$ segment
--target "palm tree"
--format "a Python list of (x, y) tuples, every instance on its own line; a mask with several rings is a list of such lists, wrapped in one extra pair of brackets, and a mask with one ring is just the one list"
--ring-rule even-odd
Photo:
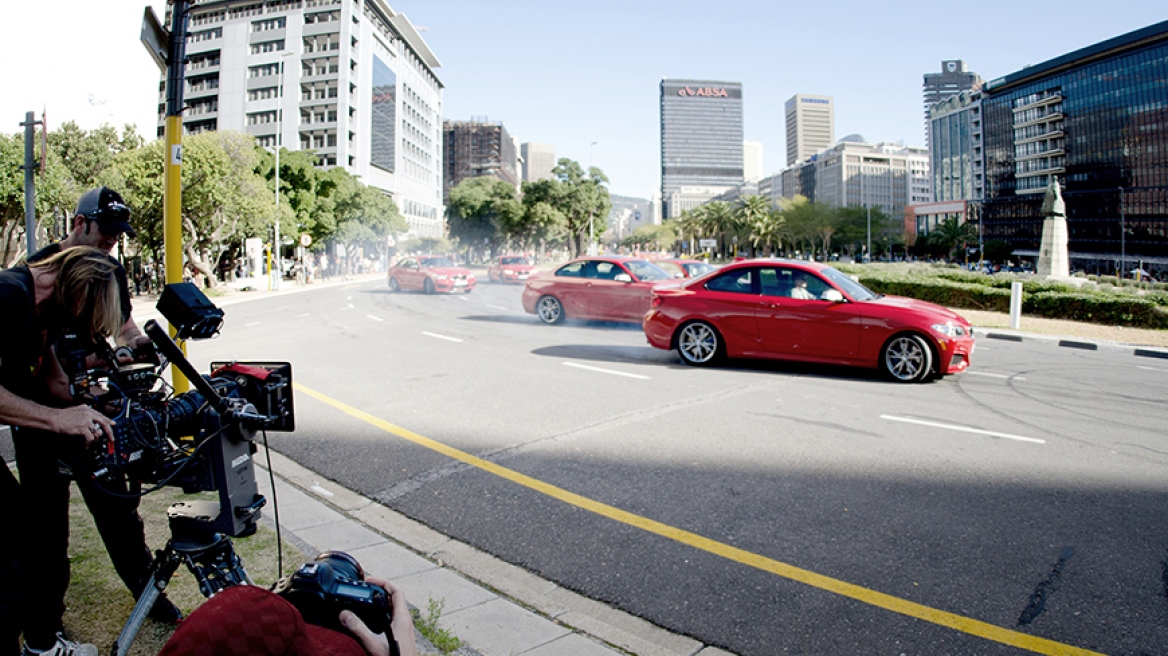
[(777, 246), (780, 250), (787, 233), (786, 222), (782, 215), (776, 211), (769, 209), (766, 213), (757, 216), (750, 226), (750, 238), (754, 247), (763, 246), (763, 257), (770, 257), (772, 253), (772, 247)]
[(953, 252), (958, 246), (975, 240), (976, 236), (971, 224), (959, 221), (956, 217), (949, 217), (938, 223), (926, 238), (928, 243), (944, 249), (947, 258), (952, 259)]
[(758, 242), (754, 242), (753, 229), (758, 222), (772, 213), (772, 207), (769, 199), (758, 195), (740, 197), (735, 210), (738, 224), (744, 229), (746, 237), (752, 241), (756, 247)]
[(726, 254), (726, 232), (736, 232), (738, 224), (735, 212), (727, 202), (721, 201), (714, 201), (702, 206), (704, 210), (702, 223), (708, 234), (719, 239), (719, 250), (724, 258)]

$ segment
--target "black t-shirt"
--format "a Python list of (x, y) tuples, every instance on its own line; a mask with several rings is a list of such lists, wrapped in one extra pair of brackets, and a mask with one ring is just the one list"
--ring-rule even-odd
[[(112, 256), (109, 258), (117, 264), (116, 276), (119, 288), (120, 300), (123, 324), (131, 319), (132, 307), (126, 271), (122, 265)], [(32, 256), (26, 259), (30, 262), (36, 262), (47, 258), (61, 251), (61, 244), (58, 242), (41, 249)]]
[(0, 315), (3, 319), (0, 323), (0, 385), (13, 394), (27, 398), (34, 398), (35, 373), (46, 350), (45, 333), (35, 325), (35, 298), (32, 275), (26, 265), (0, 271)]

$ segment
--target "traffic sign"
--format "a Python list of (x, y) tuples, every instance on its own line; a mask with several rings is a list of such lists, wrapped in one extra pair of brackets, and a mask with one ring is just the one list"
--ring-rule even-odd
[(151, 6), (145, 7), (140, 38), (142, 43), (163, 73), (168, 70), (168, 64), (170, 44), (169, 32), (161, 25)]

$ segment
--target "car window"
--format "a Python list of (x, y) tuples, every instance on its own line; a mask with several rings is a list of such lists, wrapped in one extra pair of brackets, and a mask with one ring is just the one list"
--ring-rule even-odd
[(525, 257), (504, 257), (500, 260), (502, 265), (524, 265), (529, 264)]
[(671, 274), (674, 277), (678, 277), (683, 274), (682, 267), (675, 263), (671, 262), (653, 262), (659, 267)]
[(623, 263), (624, 267), (628, 269), (638, 281), (645, 281), (670, 280), (674, 276), (656, 265), (645, 260), (628, 260)]
[(401, 268), (410, 268), (416, 265), (415, 261), (411, 258), (407, 258), (399, 262), (397, 266)]
[(448, 258), (442, 257), (433, 257), (431, 258), (424, 258), (420, 260), (421, 266), (425, 268), (453, 267), (455, 265)]
[(821, 270), (821, 274), (838, 287), (854, 299), (858, 301), (872, 300), (879, 297), (879, 296), (846, 274), (834, 268), (826, 268)]
[(589, 261), (585, 267), (585, 276), (592, 279), (601, 279), (612, 280), (620, 273), (624, 272), (618, 265), (612, 262), (604, 261)]
[(695, 278), (717, 270), (712, 266), (705, 263), (688, 263), (684, 265), (684, 267), (688, 273), (689, 277)]
[(709, 291), (751, 294), (758, 294), (752, 281), (756, 278), (754, 269), (736, 269), (736, 270), (715, 276), (706, 282), (704, 286)]
[(556, 271), (555, 275), (565, 277), (583, 277), (584, 273), (585, 261), (577, 261), (568, 263)]

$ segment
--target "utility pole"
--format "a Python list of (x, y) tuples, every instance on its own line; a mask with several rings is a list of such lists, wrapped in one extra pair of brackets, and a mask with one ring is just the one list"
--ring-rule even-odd
[(19, 124), (25, 128), (25, 159), (23, 167), (24, 175), (26, 234), (26, 245), (28, 257), (37, 252), (35, 202), (34, 170), (38, 167), (34, 157), (35, 126), (40, 125), (41, 121), (36, 121), (34, 111), (28, 111), (24, 122)]

